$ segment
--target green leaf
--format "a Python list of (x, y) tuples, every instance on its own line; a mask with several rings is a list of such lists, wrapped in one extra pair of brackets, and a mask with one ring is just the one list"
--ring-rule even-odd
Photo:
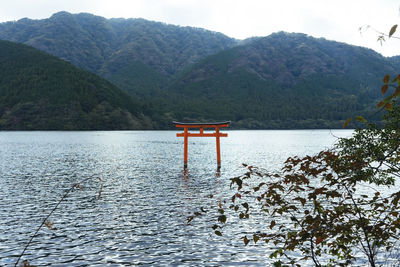
[(222, 215), (218, 217), (218, 221), (222, 223), (225, 223), (227, 219), (228, 218), (224, 215)]
[(222, 233), (220, 231), (216, 230), (215, 233), (217, 236), (222, 236)]
[(274, 261), (273, 266), (276, 267), (285, 267), (288, 265), (282, 265), (281, 261), (280, 260), (275, 262)]
[(391, 29), (390, 28), (389, 37), (390, 37), (395, 33), (398, 25), (396, 24), (397, 25), (393, 25)]
[(362, 122), (367, 122), (367, 121), (364, 117), (359, 115), (360, 116), (356, 116), (356, 120)]
[(243, 203), (242, 205), (246, 210), (247, 212), (249, 210), (249, 206), (248, 203)]

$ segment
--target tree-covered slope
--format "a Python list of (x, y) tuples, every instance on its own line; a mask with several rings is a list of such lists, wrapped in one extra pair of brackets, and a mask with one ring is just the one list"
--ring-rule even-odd
[(233, 46), (237, 41), (222, 34), (196, 28), (175, 26), (162, 23), (149, 21), (142, 19), (108, 19), (84, 13), (78, 14), (72, 14), (65, 12), (60, 12), (47, 19), (39, 20), (24, 19), (14, 22), (0, 23), (0, 39), (24, 43), (71, 62), (75, 65), (100, 75), (109, 80), (119, 87), (133, 94), (145, 95), (162, 87), (168, 79), (179, 71), (207, 56)]
[(321, 128), (340, 127), (347, 118), (360, 113), (368, 116), (368, 108), (372, 108), (379, 94), (382, 78), (386, 73), (397, 73), (392, 61), (369, 49), (358, 47), (336, 42), (313, 38), (303, 34), (291, 34), (282, 32), (255, 40), (208, 57), (181, 75), (169, 88), (170, 103), (180, 103), (169, 109), (176, 111), (172, 115), (181, 120), (224, 120), (228, 119), (237, 122), (231, 126), (251, 128)]
[(394, 66), (398, 69), (400, 69), (400, 56), (394, 56), (392, 57), (387, 58), (392, 62), (390, 63), (394, 64)]
[(128, 95), (107, 81), (93, 74), (78, 68), (67, 62), (28, 46), (7, 41), (0, 41), (0, 130), (19, 130), (102, 129), (140, 129), (152, 127), (150, 123), (141, 113), (141, 106)]
[(155, 128), (163, 129), (171, 127), (171, 120), (233, 120), (232, 127), (245, 128), (323, 128), (340, 127), (347, 118), (359, 113), (368, 116), (378, 96), (382, 77), (386, 74), (397, 73), (400, 66), (398, 57), (386, 58), (371, 50), (323, 39), (318, 39), (302, 34), (276, 33), (266, 37), (259, 37), (238, 41), (218, 33), (196, 28), (175, 26), (141, 19), (108, 19), (84, 13), (74, 15), (61, 11), (48, 19), (40, 20), (25, 19), (0, 24), (0, 38), (29, 44), (102, 76), (130, 94), (141, 98), (144, 112), (152, 117)]

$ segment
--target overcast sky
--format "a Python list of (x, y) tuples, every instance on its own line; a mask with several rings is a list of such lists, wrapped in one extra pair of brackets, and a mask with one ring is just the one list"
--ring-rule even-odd
[[(299, 32), (316, 37), (322, 37), (351, 44), (369, 47), (386, 56), (400, 55), (400, 40), (393, 38), (381, 45), (377, 40), (378, 35), (372, 28), (366, 29), (367, 24), (378, 30), (388, 33), (392, 25), (399, 23), (400, 19), (399, 12), (400, 0), (241, 0), (0, 0), (0, 22), (18, 20), (22, 18), (41, 19), (50, 17), (54, 13), (61, 11), (67, 11), (73, 13), (85, 12), (109, 18), (141, 18), (178, 25), (199, 27), (223, 33), (231, 37), (239, 39), (255, 36), (266, 36), (276, 31)], [(366, 28), (360, 34), (359, 27)]]

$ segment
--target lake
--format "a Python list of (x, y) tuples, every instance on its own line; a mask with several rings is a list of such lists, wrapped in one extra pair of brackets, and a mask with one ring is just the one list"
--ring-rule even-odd
[[(222, 166), (220, 174), (216, 175), (217, 168), (215, 146), (215, 138), (189, 138), (188, 173), (183, 173), (183, 138), (176, 137), (176, 131), (104, 131), (82, 132), (0, 132), (0, 266), (13, 266), (24, 247), (43, 220), (72, 185), (89, 178), (66, 197), (49, 219), (56, 230), (43, 227), (23, 256), (30, 264), (44, 266), (122, 266), (126, 265), (205, 266), (225, 265), (230, 266), (264, 266), (269, 263), (268, 247), (261, 245), (244, 247), (238, 228), (228, 231), (221, 237), (214, 235), (211, 227), (216, 219), (209, 216), (200, 217), (187, 224), (187, 218), (202, 207), (213, 205), (223, 197), (228, 197), (234, 192), (229, 189), (230, 178), (245, 173), (242, 162), (275, 171), (280, 169), (284, 160), (289, 156), (313, 154), (334, 144), (337, 138), (351, 135), (352, 130), (300, 130), (272, 131), (228, 131), (229, 137), (221, 139), (221, 150)], [(250, 223), (243, 228), (253, 227)]]

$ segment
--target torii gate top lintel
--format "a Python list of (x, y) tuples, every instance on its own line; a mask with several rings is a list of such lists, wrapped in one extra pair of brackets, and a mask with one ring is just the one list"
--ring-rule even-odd
[(229, 121), (220, 122), (206, 123), (189, 123), (179, 122), (173, 121), (173, 123), (176, 127), (183, 128), (187, 127), (190, 128), (205, 128), (228, 127), (231, 122)]
[[(188, 137), (216, 137), (217, 160), (218, 170), (221, 166), (220, 147), (220, 137), (226, 137), (229, 135), (226, 133), (221, 133), (218, 128), (225, 127), (229, 127), (230, 121), (219, 122), (207, 123), (188, 123), (178, 122), (174, 121), (173, 124), (179, 128), (183, 128), (184, 132), (175, 134), (178, 137), (184, 137), (184, 168), (187, 169), (188, 147)], [(216, 132), (212, 133), (204, 133), (204, 128), (214, 128)], [(187, 130), (190, 128), (199, 128), (201, 132), (197, 133), (192, 133)]]

